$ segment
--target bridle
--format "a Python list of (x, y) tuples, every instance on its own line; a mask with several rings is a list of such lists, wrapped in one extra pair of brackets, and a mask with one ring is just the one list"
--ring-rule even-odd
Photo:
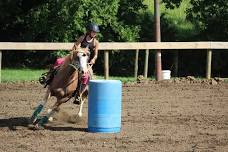
[(78, 51), (72, 52), (71, 57), (71, 62), (69, 63), (69, 67), (70, 66), (76, 70), (79, 70), (77, 71), (81, 72), (83, 71), (83, 67), (84, 68), (87, 66), (88, 62), (88, 61), (90, 54), (89, 52), (86, 52), (80, 49), (76, 50)]

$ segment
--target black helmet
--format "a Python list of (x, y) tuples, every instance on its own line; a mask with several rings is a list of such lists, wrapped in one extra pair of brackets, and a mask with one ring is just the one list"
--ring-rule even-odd
[(97, 25), (94, 23), (90, 23), (88, 26), (87, 30), (89, 31), (100, 32), (98, 25)]

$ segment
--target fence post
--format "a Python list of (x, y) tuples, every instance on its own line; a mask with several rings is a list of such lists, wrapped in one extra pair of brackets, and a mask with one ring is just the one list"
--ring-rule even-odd
[(206, 70), (206, 78), (209, 79), (211, 78), (211, 69), (212, 55), (212, 50), (208, 49), (210, 50), (207, 50), (207, 57)]
[(134, 78), (137, 79), (138, 71), (138, 59), (139, 53), (139, 49), (136, 50), (135, 59), (135, 65), (134, 74)]
[(104, 53), (104, 75), (105, 73), (104, 77), (105, 79), (109, 79), (109, 54), (108, 50), (105, 50)]
[(145, 56), (144, 69), (144, 77), (147, 78), (148, 70), (148, 66), (149, 54), (149, 50), (148, 48), (145, 52)]
[(174, 55), (174, 76), (177, 77), (178, 77), (178, 56), (179, 52), (178, 54), (179, 50), (175, 50)]
[(0, 49), (0, 84), (1, 82), (1, 73), (2, 61), (2, 51)]

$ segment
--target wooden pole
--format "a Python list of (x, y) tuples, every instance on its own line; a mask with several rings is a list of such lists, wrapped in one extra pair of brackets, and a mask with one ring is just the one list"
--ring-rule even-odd
[(137, 79), (138, 73), (138, 62), (139, 50), (137, 48), (135, 56), (135, 65), (134, 74), (134, 78)]
[(145, 56), (144, 69), (144, 78), (147, 78), (148, 72), (148, 64), (149, 56), (149, 52), (148, 48), (145, 52)]
[[(155, 41), (157, 42), (161, 42), (161, 38), (160, 25), (160, 0), (154, 0), (154, 10), (155, 26)], [(155, 61), (156, 76), (156, 80), (158, 81), (162, 80), (162, 73), (161, 75), (162, 67), (161, 54), (161, 50), (158, 49), (156, 52)]]
[(105, 50), (104, 53), (104, 74), (105, 72), (104, 77), (106, 80), (109, 79), (109, 54), (108, 50)]
[(211, 69), (212, 55), (212, 50), (207, 50), (207, 57), (206, 70), (206, 78), (209, 79), (211, 78)]
[(0, 49), (0, 84), (1, 82), (1, 73), (2, 61), (2, 51)]
[(178, 77), (178, 52), (180, 51), (176, 50), (175, 49), (174, 56), (174, 76), (177, 77)]

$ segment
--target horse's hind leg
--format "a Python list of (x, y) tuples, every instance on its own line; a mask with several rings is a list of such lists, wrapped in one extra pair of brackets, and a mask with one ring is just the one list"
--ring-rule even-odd
[(42, 102), (37, 106), (31, 117), (31, 121), (34, 125), (36, 122), (37, 118), (39, 114), (42, 110), (45, 105), (50, 97), (50, 91), (48, 88), (47, 91), (44, 97)]
[(83, 105), (86, 99), (86, 95), (87, 96), (86, 94), (85, 96), (86, 92), (83, 92), (80, 96), (80, 105), (79, 110), (77, 115), (79, 116), (77, 117), (82, 117), (82, 113)]

